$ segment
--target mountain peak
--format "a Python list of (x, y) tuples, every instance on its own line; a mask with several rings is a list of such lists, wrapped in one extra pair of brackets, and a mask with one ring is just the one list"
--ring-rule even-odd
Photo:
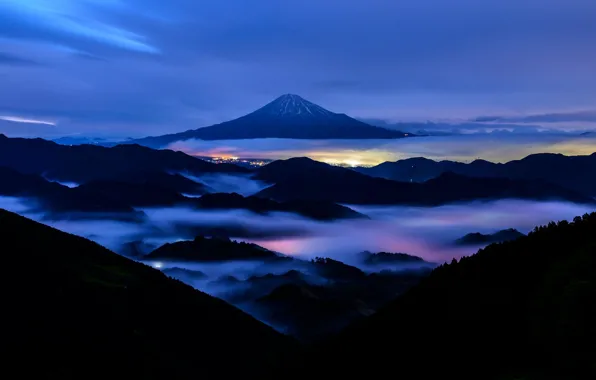
[(297, 116), (307, 118), (329, 117), (337, 115), (336, 114), (321, 107), (305, 99), (298, 95), (288, 93), (277, 98), (255, 112), (258, 113), (281, 117), (295, 117)]
[(137, 143), (152, 147), (164, 147), (173, 142), (192, 139), (213, 140), (227, 140), (269, 138), (302, 139), (386, 139), (401, 138), (406, 136), (401, 132), (372, 126), (341, 113), (334, 113), (295, 94), (288, 93), (281, 96), (255, 111), (236, 119), (211, 126), (174, 134), (147, 138), (139, 140), (127, 141), (126, 144)]
[(276, 100), (290, 99), (294, 99), (305, 100), (305, 99), (298, 95), (297, 94), (287, 93), (288, 94), (284, 94), (278, 97)]

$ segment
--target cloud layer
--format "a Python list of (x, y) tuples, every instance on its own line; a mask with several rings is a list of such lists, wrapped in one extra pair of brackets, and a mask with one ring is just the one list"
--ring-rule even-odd
[(493, 233), (501, 229), (515, 228), (526, 234), (534, 227), (555, 220), (568, 219), (592, 211), (588, 206), (557, 202), (539, 202), (508, 200), (449, 205), (437, 207), (392, 207), (350, 206), (358, 211), (370, 216), (372, 220), (344, 220), (332, 222), (321, 222), (305, 219), (293, 214), (276, 213), (269, 215), (262, 215), (240, 210), (204, 211), (178, 207), (143, 209), (148, 218), (144, 223), (136, 223), (105, 219), (99, 220), (90, 219), (91, 215), (85, 220), (56, 219), (31, 210), (26, 202), (20, 199), (0, 197), (0, 207), (10, 210), (68, 232), (87, 237), (122, 254), (123, 244), (141, 240), (152, 246), (157, 246), (170, 242), (195, 238), (199, 230), (225, 228), (229, 231), (248, 232), (259, 236), (251, 237), (231, 234), (233, 238), (254, 242), (269, 249), (286, 254), (309, 258), (317, 256), (329, 256), (349, 263), (354, 261), (354, 255), (365, 250), (372, 251), (403, 252), (420, 256), (429, 261), (438, 262), (448, 261), (455, 257), (475, 253), (478, 247), (453, 246), (455, 240), (470, 232)]

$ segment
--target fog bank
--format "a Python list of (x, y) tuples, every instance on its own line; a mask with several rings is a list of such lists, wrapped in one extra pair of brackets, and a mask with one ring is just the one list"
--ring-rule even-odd
[(474, 253), (479, 247), (463, 247), (452, 244), (455, 240), (470, 232), (492, 233), (502, 229), (515, 228), (527, 234), (534, 226), (547, 223), (553, 220), (569, 219), (593, 210), (590, 206), (561, 202), (540, 202), (516, 200), (506, 200), (447, 205), (438, 207), (394, 207), (350, 206), (355, 210), (370, 216), (370, 220), (341, 220), (330, 222), (313, 221), (293, 214), (277, 213), (266, 215), (256, 214), (243, 210), (197, 210), (175, 207), (141, 209), (147, 215), (143, 222), (97, 219), (76, 220), (48, 218), (42, 213), (33, 212), (25, 201), (17, 198), (0, 197), (0, 207), (13, 211), (65, 231), (89, 238), (117, 252), (123, 253), (126, 244), (135, 241), (143, 241), (153, 246), (158, 246), (167, 242), (190, 239), (199, 234), (227, 234), (233, 239), (256, 243), (274, 251), (307, 259), (317, 256), (326, 256), (355, 265), (354, 255), (364, 250), (373, 251), (401, 252), (422, 257), (427, 261), (442, 262)]

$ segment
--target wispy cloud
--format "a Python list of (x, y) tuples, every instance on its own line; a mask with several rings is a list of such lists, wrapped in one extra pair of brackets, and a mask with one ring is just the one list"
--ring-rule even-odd
[[(154, 54), (159, 53), (159, 49), (148, 42), (144, 36), (117, 25), (107, 18), (98, 9), (99, 5), (96, 1), (86, 0), (5, 0), (0, 6), (0, 33), (12, 37), (52, 42), (61, 41), (65, 44), (76, 46), (86, 42), (99, 44), (137, 52)], [(119, 2), (109, 1), (100, 6), (109, 9), (121, 9)]]
[(52, 126), (56, 126), (57, 124), (56, 122), (41, 120), (28, 118), (24, 118), (15, 116), (0, 116), (0, 120), (19, 123), (34, 124), (47, 125)]

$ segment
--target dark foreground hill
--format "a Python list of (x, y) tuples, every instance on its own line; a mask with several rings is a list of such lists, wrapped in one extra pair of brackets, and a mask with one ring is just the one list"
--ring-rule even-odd
[(267, 182), (275, 184), (255, 194), (256, 196), (285, 201), (302, 199), (352, 204), (401, 204), (433, 206), (453, 202), (513, 198), (533, 200), (546, 200), (555, 199), (581, 203), (594, 203), (594, 199), (565, 188), (539, 180), (514, 180), (506, 178), (484, 178), (468, 177), (449, 172), (443, 174), (424, 183), (399, 182), (382, 178), (371, 177), (346, 168), (336, 167), (306, 158), (291, 158), (293, 159), (275, 161), (256, 171), (255, 178)]
[(490, 245), (473, 256), (439, 267), (417, 286), (373, 316), (348, 328), (298, 360), (299, 364), (285, 369), (297, 378), (314, 371), (323, 378), (345, 378), (352, 376), (384, 379), (389, 372), (397, 378), (412, 379), (589, 379), (596, 378), (596, 257), (596, 217), (595, 213), (576, 218), (571, 223), (564, 221), (537, 228), (527, 236), (511, 242)]
[(139, 378), (150, 379), (251, 377), (255, 368), (260, 368), (293, 346), (292, 341), (232, 306), (196, 290), (151, 268), (119, 256), (88, 240), (61, 232), (0, 209), (0, 237), (4, 268), (2, 293), (3, 317), (2, 330), (3, 372), (19, 378)]

